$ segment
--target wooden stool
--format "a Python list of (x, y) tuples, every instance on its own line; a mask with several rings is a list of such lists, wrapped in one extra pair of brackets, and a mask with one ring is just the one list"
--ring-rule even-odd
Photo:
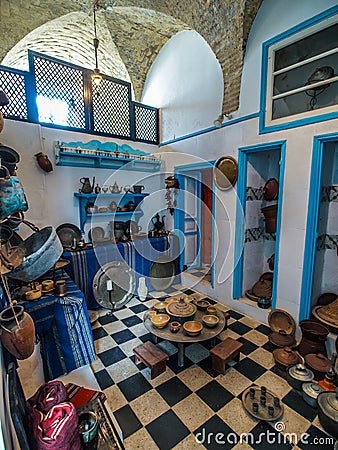
[(149, 341), (140, 345), (133, 349), (133, 351), (136, 357), (136, 364), (143, 362), (147, 367), (151, 369), (151, 379), (155, 378), (166, 370), (166, 362), (169, 358), (168, 355), (151, 342)]
[(243, 344), (229, 337), (223, 341), (210, 350), (212, 361), (212, 368), (218, 372), (225, 374), (225, 367), (227, 363), (232, 360), (239, 362), (240, 352), (243, 346)]

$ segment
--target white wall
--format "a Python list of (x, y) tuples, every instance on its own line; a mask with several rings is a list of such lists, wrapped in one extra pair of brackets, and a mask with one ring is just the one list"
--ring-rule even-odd
[(183, 31), (171, 38), (161, 49), (148, 74), (142, 97), (142, 102), (157, 107), (161, 108), (161, 142), (176, 138), (189, 132), (193, 132), (210, 126), (222, 111), (223, 81), (221, 67), (215, 56), (206, 42), (196, 31)]
[[(219, 72), (216, 64), (211, 67), (210, 81), (207, 88), (207, 95), (215, 100), (213, 107), (208, 103), (206, 109), (202, 104), (197, 106), (199, 102), (205, 100), (205, 91), (191, 92), (190, 85), (203, 87), (203, 76), (198, 72), (194, 74), (199, 79), (192, 81), (191, 72), (187, 72), (185, 64), (188, 49), (198, 59), (201, 53), (198, 39), (191, 41), (188, 33), (182, 33), (171, 39), (162, 50), (149, 73), (143, 98), (156, 97), (156, 106), (162, 109), (163, 141), (185, 134), (188, 138), (166, 145), (160, 149), (163, 159), (167, 161), (167, 167), (180, 163), (179, 153), (183, 153), (185, 162), (190, 159), (185, 155), (191, 155), (190, 162), (199, 158), (210, 160), (217, 159), (224, 155), (238, 156), (238, 148), (277, 141), (286, 140), (286, 152), (279, 262), (279, 272), (276, 307), (288, 310), (297, 319), (298, 317), (302, 278), (303, 260), (313, 136), (338, 132), (338, 120), (332, 120), (322, 123), (262, 135), (258, 134), (258, 118), (224, 127), (204, 134), (188, 136), (196, 130), (196, 122), (203, 123), (205, 128), (212, 127), (213, 121), (219, 112), (221, 91), (218, 81)], [(259, 112), (261, 53), (262, 42), (335, 5), (337, 1), (301, 0), (296, 2), (289, 0), (264, 0), (249, 35), (243, 70), (239, 109), (234, 118)], [(216, 213), (217, 228), (219, 233), (224, 236), (224, 230), (230, 230), (215, 248), (216, 256), (215, 266), (216, 272), (214, 289), (209, 289), (209, 294), (237, 309), (265, 320), (267, 314), (256, 308), (249, 310), (247, 305), (242, 302), (232, 300), (232, 273), (234, 265), (233, 254), (236, 202), (236, 188), (228, 191), (216, 191), (218, 198), (226, 208), (229, 217)], [(175, 61), (173, 77), (170, 65), (165, 65), (167, 61)], [(182, 93), (183, 97), (177, 97), (176, 92)], [(180, 113), (184, 107), (184, 114)]]
[[(144, 192), (151, 192), (160, 187), (161, 179), (158, 173), (134, 171), (86, 168), (62, 166), (56, 166), (54, 152), (56, 141), (71, 142), (76, 141), (87, 142), (95, 139), (101, 142), (113, 141), (121, 145), (127, 143), (134, 149), (139, 149), (153, 154), (157, 148), (153, 145), (131, 142), (50, 128), (28, 123), (6, 120), (4, 129), (1, 135), (1, 143), (15, 149), (20, 155), (21, 159), (18, 165), (17, 175), (24, 187), (29, 206), (25, 217), (39, 227), (50, 225), (57, 226), (64, 223), (72, 223), (79, 226), (79, 217), (78, 200), (73, 195), (82, 186), (79, 180), (83, 177), (89, 177), (91, 181), (95, 175), (95, 183), (113, 185), (115, 180), (121, 186), (140, 184), (145, 186)], [(44, 172), (38, 165), (34, 155), (41, 151), (47, 154), (54, 167), (53, 171), (49, 173)], [(24, 236), (31, 233), (28, 227), (20, 225), (20, 234)], [(103, 225), (96, 218), (95, 225)], [(90, 223), (85, 225), (87, 232)]]

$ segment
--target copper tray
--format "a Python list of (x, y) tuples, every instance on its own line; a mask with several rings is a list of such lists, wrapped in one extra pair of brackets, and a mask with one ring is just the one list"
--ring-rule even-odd
[[(266, 395), (265, 393), (266, 401), (266, 405), (261, 407), (260, 401), (260, 397), (262, 393), (262, 389), (260, 386), (252, 385), (243, 392), (242, 397), (242, 403), (244, 408), (249, 414), (257, 419), (261, 420), (270, 421), (274, 421), (278, 419), (283, 415), (284, 409), (282, 404), (278, 397), (270, 391), (266, 390)], [(274, 407), (274, 414), (269, 416), (268, 410), (269, 405)], [(257, 402), (259, 406), (257, 412), (253, 412), (253, 403)], [(250, 392), (252, 388), (254, 392), (254, 396), (253, 400), (250, 396)], [(278, 407), (274, 403), (274, 398), (278, 399)]]

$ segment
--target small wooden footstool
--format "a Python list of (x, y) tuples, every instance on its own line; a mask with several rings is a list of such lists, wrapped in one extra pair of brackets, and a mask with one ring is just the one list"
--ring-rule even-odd
[(225, 373), (225, 367), (227, 363), (232, 360), (239, 362), (240, 352), (243, 346), (243, 344), (229, 337), (223, 341), (210, 350), (212, 361), (212, 367), (214, 370), (223, 374)]
[(143, 362), (147, 367), (151, 369), (151, 379), (155, 378), (166, 370), (166, 362), (169, 358), (167, 354), (151, 342), (149, 341), (139, 345), (133, 349), (133, 351), (136, 357), (136, 364)]

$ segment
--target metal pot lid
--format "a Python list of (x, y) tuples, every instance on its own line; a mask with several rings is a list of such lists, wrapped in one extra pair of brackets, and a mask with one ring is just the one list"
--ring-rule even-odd
[(338, 424), (338, 389), (337, 387), (335, 392), (331, 392), (325, 391), (319, 394), (317, 398), (317, 401), (318, 405), (321, 409), (325, 415)]
[(304, 382), (309, 382), (313, 380), (314, 376), (313, 372), (309, 369), (303, 364), (300, 363), (293, 366), (292, 366), (288, 369), (289, 373), (290, 376), (295, 379)]
[(134, 270), (128, 266), (127, 262), (121, 261), (112, 261), (101, 267), (97, 272), (94, 277), (92, 286), (95, 300), (103, 307), (109, 309), (119, 309), (131, 300), (135, 291), (136, 285), (136, 280)]
[(286, 334), (293, 335), (296, 329), (296, 325), (295, 321), (291, 315), (286, 311), (279, 309), (275, 309), (269, 313), (268, 320), (269, 325), (272, 331), (278, 332), (280, 330), (285, 330)]
[(304, 356), (306, 364), (310, 367), (310, 368), (320, 372), (326, 373), (329, 368), (331, 364), (330, 360), (324, 356), (325, 355), (319, 353), (317, 354), (311, 353), (313, 354), (308, 354)]
[(314, 399), (316, 399), (320, 393), (324, 391), (324, 390), (319, 384), (312, 382), (307, 382), (302, 384), (302, 389), (305, 394)]

